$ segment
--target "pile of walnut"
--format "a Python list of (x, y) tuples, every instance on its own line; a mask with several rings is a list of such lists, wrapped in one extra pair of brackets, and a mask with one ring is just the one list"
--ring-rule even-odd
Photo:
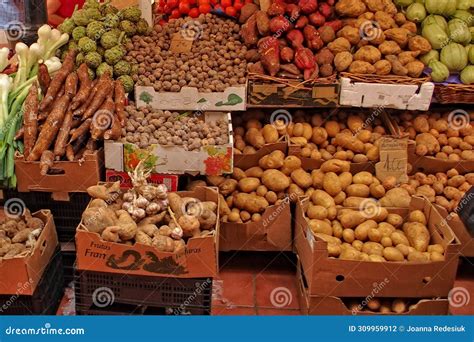
[(434, 113), (417, 115), (412, 112), (406, 112), (394, 118), (400, 126), (401, 130), (409, 135), (409, 138), (415, 140), (416, 146), (416, 154), (420, 156), (432, 156), (443, 160), (456, 161), (467, 160), (474, 161), (474, 153), (473, 149), (474, 143), (474, 125), (469, 121), (474, 120), (474, 113), (469, 114), (463, 111), (457, 112), (455, 111), (450, 113)]
[(154, 144), (159, 144), (163, 146), (181, 146), (188, 151), (199, 151), (203, 146), (212, 145), (224, 145), (228, 143), (229, 139), (229, 129), (227, 120), (219, 120), (216, 122), (207, 123), (200, 118), (193, 115), (184, 115), (177, 112), (154, 110), (149, 107), (136, 109), (132, 102), (126, 109), (127, 116), (126, 125), (123, 131), (124, 141), (137, 144), (142, 149)]
[[(171, 19), (165, 26), (155, 25), (153, 32), (148, 37), (134, 36), (131, 42), (126, 45), (128, 53), (125, 59), (129, 62), (138, 64), (138, 74), (132, 76), (138, 85), (151, 86), (158, 92), (179, 92), (183, 86), (196, 87), (201, 92), (221, 92), (231, 86), (245, 85), (246, 81), (245, 75), (246, 69), (245, 53), (248, 49), (241, 43), (239, 34), (240, 26), (232, 20), (220, 18), (210, 14), (206, 14), (194, 19), (190, 18)], [(169, 50), (174, 34), (180, 35), (181, 40), (192, 41), (191, 52), (183, 53), (174, 53)]]
[(443, 261), (445, 249), (441, 244), (430, 244), (431, 238), (427, 225), (427, 218), (421, 210), (412, 210), (406, 220), (400, 215), (388, 212), (386, 208), (380, 207), (370, 215), (362, 211), (343, 208), (338, 209), (336, 218), (332, 220), (309, 219), (308, 224), (315, 236), (327, 242), (329, 256), (345, 260), (351, 260), (381, 262), (389, 261), (400, 262), (406, 261), (415, 262)]
[(31, 216), (30, 211), (26, 209), (22, 215), (15, 218), (9, 217), (4, 218), (0, 223), (0, 259), (7, 259), (19, 256), (24, 257), (33, 251), (37, 241), (44, 227), (44, 223), (41, 219)]
[(167, 193), (165, 186), (161, 185), (156, 186), (144, 183), (138, 184), (134, 181), (134, 187), (121, 196), (118, 184), (93, 186), (88, 189), (88, 193), (94, 198), (82, 216), (82, 223), (87, 230), (100, 234), (104, 241), (133, 245), (137, 243), (154, 247), (159, 251), (175, 253), (185, 248), (187, 238), (209, 235), (215, 228), (217, 221), (217, 204), (212, 202), (201, 202), (194, 198), (182, 198), (174, 193)]
[(277, 142), (281, 136), (288, 135), (290, 144), (300, 146), (301, 150), (300, 156), (317, 160), (328, 160), (335, 159), (352, 161), (358, 163), (379, 160), (379, 150), (378, 146), (379, 140), (386, 133), (379, 118), (358, 112), (339, 111), (330, 121), (324, 113), (312, 114), (298, 109), (291, 116), (291, 122), (287, 124), (280, 120), (263, 126), (261, 122), (264, 113), (257, 111), (248, 111), (244, 119), (236, 118), (234, 122), (235, 126), (234, 133), (236, 152), (246, 154), (254, 153), (266, 144)]

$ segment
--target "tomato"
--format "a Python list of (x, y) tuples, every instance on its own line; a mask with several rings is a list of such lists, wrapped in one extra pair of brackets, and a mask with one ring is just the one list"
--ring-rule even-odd
[(245, 0), (246, 5), (248, 3), (253, 3), (253, 0)]
[(186, 1), (181, 0), (178, 7), (180, 13), (183, 14), (188, 14), (190, 10), (190, 6), (188, 2)]
[(190, 4), (189, 5), (193, 6), (191, 5), (196, 5), (197, 1), (195, 0), (190, 0), (186, 1)]
[(236, 0), (234, 3), (233, 7), (237, 10), (235, 11), (240, 11), (243, 6), (243, 4), (240, 0)]
[(221, 3), (220, 1), (221, 6), (225, 9), (227, 7), (232, 6), (232, 0), (221, 0)]
[(237, 14), (237, 10), (232, 6), (230, 6), (225, 8), (225, 12), (228, 16), (235, 17)]
[(189, 12), (189, 17), (193, 18), (197, 18), (199, 15), (199, 9), (197, 8), (192, 8)]
[(175, 9), (171, 11), (171, 13), (170, 18), (175, 19), (180, 18), (181, 16), (181, 14), (179, 10), (177, 9)]
[(201, 4), (199, 7), (199, 11), (201, 14), (205, 14), (210, 13), (211, 9), (211, 6), (208, 4)]
[(204, 5), (208, 4), (206, 5), (210, 4), (210, 0), (198, 0), (198, 4), (200, 5)]
[(174, 8), (178, 7), (178, 0), (168, 0), (166, 4), (169, 8)]

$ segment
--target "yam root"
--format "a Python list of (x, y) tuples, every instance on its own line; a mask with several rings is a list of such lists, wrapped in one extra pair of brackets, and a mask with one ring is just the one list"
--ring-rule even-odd
[(114, 118), (115, 104), (111, 97), (107, 97), (99, 109), (95, 113), (92, 119), (91, 127), (90, 127), (92, 139), (97, 140), (103, 138), (105, 131), (113, 124)]
[(70, 143), (74, 142), (76, 140), (80, 137), (85, 135), (90, 129), (92, 122), (92, 118), (90, 118), (86, 120), (77, 128), (70, 131), (71, 136)]
[(56, 136), (59, 129), (62, 124), (70, 99), (67, 95), (63, 95), (57, 105), (53, 109), (49, 115), (39, 135), (38, 139), (27, 160), (30, 161), (37, 161), (41, 156), (44, 150), (46, 150), (51, 144)]
[(104, 73), (102, 77), (99, 80), (97, 84), (98, 86), (98, 90), (91, 102), (89, 106), (86, 110), (83, 115), (83, 120), (93, 116), (102, 104), (112, 91), (113, 87), (113, 84), (109, 77), (108, 73)]
[(46, 110), (56, 97), (61, 87), (68, 76), (74, 69), (75, 64), (76, 50), (70, 50), (67, 54), (60, 70), (56, 74), (52, 80), (45, 96), (42, 101), (40, 105), (40, 110), (42, 111)]
[[(117, 115), (121, 126), (124, 126), (126, 117), (125, 108), (126, 97), (125, 90), (121, 81), (115, 81), (114, 84), (114, 95), (115, 109), (116, 115)], [(116, 139), (114, 138), (109, 138), (112, 139)]]
[(37, 116), (39, 104), (38, 97), (38, 89), (36, 83), (31, 86), (28, 95), (24, 104), (24, 112), (23, 119), (24, 135), (23, 139), (24, 143), (24, 155), (27, 159), (35, 144), (38, 132), (38, 123)]
[(73, 117), (73, 112), (69, 109), (66, 114), (58, 134), (56, 140), (54, 148), (54, 154), (55, 158), (59, 160), (62, 156), (63, 157), (66, 151), (66, 146), (68, 142), (69, 136), (69, 131), (70, 133)]
[(49, 74), (47, 66), (43, 63), (41, 63), (40, 65), (39, 63), (38, 74), (38, 81), (41, 91), (41, 92), (44, 96), (46, 94), (51, 82), (51, 78)]
[(47, 175), (49, 169), (53, 166), (54, 162), (54, 154), (53, 152), (49, 150), (45, 150), (42, 154), (40, 160), (40, 174), (43, 176)]
[(80, 84), (79, 90), (73, 100), (71, 106), (71, 110), (75, 111), (74, 110), (78, 108), (87, 100), (92, 89), (92, 82), (89, 77), (87, 64), (83, 63), (77, 70), (77, 74)]

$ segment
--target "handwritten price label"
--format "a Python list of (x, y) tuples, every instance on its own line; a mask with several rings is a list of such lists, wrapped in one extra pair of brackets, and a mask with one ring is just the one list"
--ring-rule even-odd
[(389, 177), (393, 176), (397, 179), (397, 183), (408, 182), (407, 168), (408, 170), (408, 154), (407, 150), (408, 142), (408, 138), (384, 137), (381, 140), (379, 147), (380, 151), (380, 162), (376, 164), (376, 176), (382, 181)]

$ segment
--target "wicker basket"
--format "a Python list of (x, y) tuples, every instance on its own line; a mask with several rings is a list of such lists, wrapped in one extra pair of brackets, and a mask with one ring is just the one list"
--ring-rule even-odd
[(454, 84), (447, 84), (449, 85), (441, 84), (436, 84), (434, 94), (437, 101), (442, 104), (454, 104), (465, 103), (470, 104), (474, 103), (474, 85)]
[(414, 85), (420, 85), (424, 83), (428, 82), (432, 79), (430, 77), (416, 78), (412, 78), (407, 76), (387, 75), (360, 74), (349, 73), (347, 72), (342, 72), (341, 77), (349, 78), (353, 81), (358, 82), (368, 83), (391, 84)]
[(312, 80), (293, 79), (289, 78), (274, 77), (267, 75), (253, 73), (249, 73), (249, 79), (256, 81), (266, 81), (270, 83), (277, 83), (282, 84), (300, 89), (306, 89), (304, 88), (310, 89), (312, 85), (321, 84), (332, 84), (337, 83), (337, 75), (335, 74), (325, 78), (319, 78)]

